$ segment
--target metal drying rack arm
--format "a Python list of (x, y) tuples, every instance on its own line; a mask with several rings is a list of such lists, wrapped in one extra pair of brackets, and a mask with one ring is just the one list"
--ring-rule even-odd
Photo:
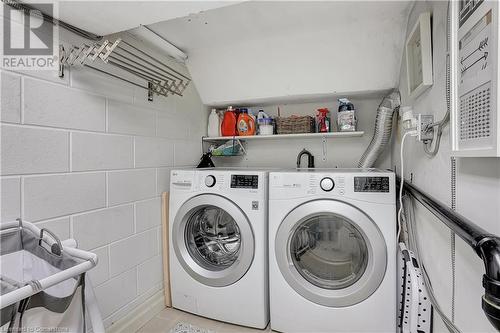
[[(419, 202), (468, 244), (484, 262), (485, 272), (482, 283), (485, 290), (485, 294), (482, 298), (482, 307), (485, 314), (489, 321), (496, 329), (500, 331), (500, 237), (487, 232), (487, 231), (465, 217), (452, 210), (448, 206), (424, 192), (414, 185), (405, 181), (404, 183), (403, 190)], [(397, 177), (398, 186), (400, 186), (400, 178)]]
[[(154, 94), (163, 96), (176, 95), (181, 96), (191, 81), (191, 78), (183, 74), (139, 48), (124, 40), (119, 38), (112, 42), (106, 39), (100, 43), (94, 43), (91, 45), (84, 43), (78, 46), (71, 46), (67, 51), (62, 44), (59, 49), (60, 57), (60, 65), (59, 76), (64, 77), (64, 66), (79, 66), (86, 67), (120, 80), (128, 83), (148, 91), (148, 100), (152, 100)], [(96, 61), (114, 67), (135, 77), (147, 82), (146, 86), (131, 79), (118, 74), (113, 73), (92, 64)]]

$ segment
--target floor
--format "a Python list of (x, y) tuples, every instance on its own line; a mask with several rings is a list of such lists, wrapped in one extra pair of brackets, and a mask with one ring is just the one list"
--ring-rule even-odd
[(232, 332), (239, 333), (268, 333), (272, 332), (269, 327), (263, 330), (249, 328), (221, 322), (198, 316), (172, 308), (166, 308), (137, 331), (137, 333), (167, 333), (180, 322), (188, 323), (206, 331), (221, 333), (228, 333)]

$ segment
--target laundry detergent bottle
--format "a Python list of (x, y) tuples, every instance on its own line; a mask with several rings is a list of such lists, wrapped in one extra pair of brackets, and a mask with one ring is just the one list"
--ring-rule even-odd
[(220, 123), (219, 116), (216, 109), (212, 109), (208, 120), (208, 136), (211, 137), (215, 137), (219, 136), (220, 128)]
[(229, 108), (225, 111), (221, 126), (221, 132), (222, 136), (234, 136), (238, 135), (236, 127), (237, 119), (235, 110), (230, 105)]
[(242, 108), (238, 117), (237, 123), (237, 127), (238, 135), (243, 136), (248, 136), (255, 135), (255, 121), (253, 117), (248, 114), (248, 109)]

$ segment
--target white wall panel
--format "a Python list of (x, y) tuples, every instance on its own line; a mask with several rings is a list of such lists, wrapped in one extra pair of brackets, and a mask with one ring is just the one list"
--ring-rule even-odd
[(87, 249), (91, 249), (99, 247), (129, 236), (134, 233), (134, 209), (132, 205), (119, 206), (73, 216), (73, 236), (78, 242), (80, 248)]
[(0, 180), (1, 200), (0, 204), (1, 216), (1, 221), (13, 221), (16, 219), (21, 217), (21, 181), (19, 177), (1, 177)]
[(138, 168), (144, 167), (167, 166), (172, 166), (174, 163), (174, 146), (171, 140), (161, 138), (143, 137), (136, 136), (135, 139), (135, 166)]
[(128, 136), (86, 133), (72, 133), (71, 143), (72, 145), (72, 171), (102, 170), (115, 169), (121, 169), (132, 168), (134, 164), (133, 157), (133, 138)]
[(142, 294), (162, 283), (163, 279), (163, 269), (162, 256), (158, 255), (144, 262), (138, 266), (138, 294)]
[(105, 318), (112, 314), (112, 313), (128, 303), (134, 300), (137, 294), (137, 276), (136, 269), (134, 268), (118, 276), (111, 279), (95, 288), (96, 296), (102, 316)]
[(64, 131), (36, 128), (22, 127), (15, 125), (1, 125), (1, 149), (2, 153), (1, 166), (2, 175), (43, 173), (54, 172), (63, 172), (69, 170), (69, 133)]
[(156, 170), (151, 168), (149, 169), (144, 169), (108, 172), (108, 196), (109, 204), (112, 205), (146, 199), (156, 196)]
[(159, 197), (149, 200), (141, 201), (135, 203), (135, 214), (136, 228), (136, 232), (140, 232), (156, 227), (160, 226), (161, 222), (161, 198)]
[(157, 229), (152, 229), (119, 241), (110, 245), (110, 275), (115, 276), (128, 269), (134, 267), (157, 254), (158, 254), (159, 250), (157, 239)]
[(102, 97), (73, 89), (57, 84), (52, 84), (42, 81), (28, 78), (24, 78), (24, 123), (30, 124), (68, 128), (97, 131), (105, 131), (105, 99)]
[(19, 123), (21, 119), (21, 76), (12, 73), (1, 71), (1, 91), (0, 95), (1, 99), (1, 112), (0, 117), (2, 122), (8, 122)]
[(24, 212), (24, 218), (29, 221), (34, 221), (71, 214), (104, 207), (105, 205), (105, 176), (103, 172), (97, 173), (88, 173), (55, 175), (32, 176), (24, 178), (24, 188), (23, 186), (24, 198), (23, 204)]
[(147, 109), (137, 107), (123, 103), (112, 101), (108, 103), (108, 132), (138, 135), (144, 135), (155, 136), (155, 127), (156, 115), (154, 111)]

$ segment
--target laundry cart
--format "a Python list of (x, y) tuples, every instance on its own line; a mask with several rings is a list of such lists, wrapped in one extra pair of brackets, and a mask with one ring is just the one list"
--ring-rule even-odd
[(62, 242), (51, 232), (46, 229), (40, 229), (33, 224), (18, 220), (14, 222), (2, 223), (0, 227), (0, 295), (1, 321), (0, 330), (9, 332), (30, 331), (52, 331), (87, 332), (86, 322), (90, 322), (93, 332), (104, 332), (102, 321), (86, 272), (96, 266), (98, 258), (95, 254), (75, 248), (77, 243), (72, 239)]

